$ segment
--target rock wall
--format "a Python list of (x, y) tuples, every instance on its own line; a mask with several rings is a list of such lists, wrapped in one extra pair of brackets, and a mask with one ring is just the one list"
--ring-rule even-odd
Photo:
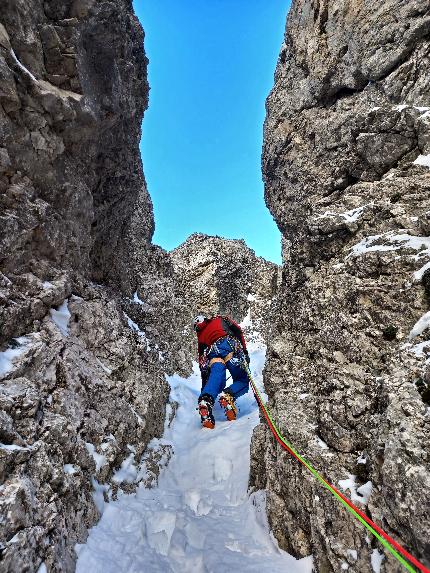
[[(96, 522), (106, 497), (115, 496), (118, 487), (132, 489), (133, 473), (149, 440), (162, 432), (168, 391), (164, 373), (186, 368), (177, 358), (177, 303), (169, 254), (150, 244), (154, 225), (151, 202), (146, 189), (139, 152), (140, 126), (148, 95), (143, 34), (129, 0), (104, 1), (84, 0), (4, 0), (0, 7), (0, 443), (0, 568), (1, 572), (35, 572), (43, 562), (49, 571), (74, 571), (74, 544), (85, 540), (87, 528)], [(120, 468), (127, 466), (132, 472), (117, 473)]]
[[(274, 416), (288, 439), (327, 479), (347, 492), (379, 525), (429, 567), (430, 493), (429, 300), (430, 232), (429, 219), (430, 157), (429, 6), (427, 0), (386, 0), (382, 2), (342, 0), (293, 0), (275, 76), (275, 85), (267, 101), (263, 157), (266, 202), (284, 236), (282, 287), (273, 306), (273, 325), (264, 380)], [(252, 487), (268, 487), (268, 519), (281, 546), (298, 557), (313, 553), (317, 572), (346, 570), (364, 573), (374, 571), (381, 546), (367, 535), (362, 525), (353, 521), (344, 508), (286, 453), (277, 448), (262, 424), (254, 432), (252, 459)], [(384, 559), (381, 571), (390, 573), (403, 569), (391, 556)]]
[(280, 278), (280, 268), (275, 264), (255, 255), (254, 251), (248, 247), (243, 240), (231, 240), (197, 233), (190, 236), (185, 242), (170, 253), (174, 269), (176, 284), (180, 300), (184, 301), (182, 332), (182, 350), (187, 356), (196, 354), (196, 337), (192, 327), (192, 319), (200, 312), (208, 315), (223, 314), (230, 316), (243, 326), (247, 341), (257, 339), (265, 341), (269, 330), (271, 302), (277, 291)]

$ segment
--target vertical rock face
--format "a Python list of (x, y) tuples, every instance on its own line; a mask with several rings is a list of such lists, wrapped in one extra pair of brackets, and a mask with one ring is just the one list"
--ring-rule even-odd
[(225, 314), (242, 323), (248, 341), (257, 334), (264, 340), (269, 330), (270, 305), (278, 287), (279, 269), (277, 265), (257, 256), (242, 240), (231, 240), (199, 234), (193, 234), (184, 243), (170, 253), (175, 273), (175, 279), (180, 299), (184, 301), (182, 333), (183, 337), (183, 350), (188, 355), (196, 353), (195, 333), (191, 329), (192, 318), (198, 313), (215, 314)]
[(142, 30), (128, 0), (96, 2), (92, 0), (4, 0), (0, 7), (0, 485), (0, 563), (2, 572), (36, 571), (44, 561), (49, 571), (73, 571), (75, 558), (74, 543), (84, 541), (87, 530), (99, 516), (104, 499), (115, 494), (118, 487), (133, 487), (116, 471), (124, 464), (137, 464), (149, 440), (163, 430), (164, 407), (168, 391), (162, 369), (171, 371), (176, 325), (172, 264), (167, 254), (150, 244), (153, 230), (152, 206), (145, 185), (139, 151), (140, 126), (148, 95)]
[[(429, 567), (430, 427), (428, 352), (428, 271), (430, 256), (430, 157), (429, 8), (427, 0), (400, 1), (293, 0), (272, 91), (268, 99), (263, 156), (266, 201), (284, 236), (284, 263), (282, 284), (274, 306), (273, 325), (265, 382), (274, 415), (281, 429), (301, 453), (337, 487), (343, 487), (371, 517)], [(294, 460), (277, 448), (262, 425), (255, 430), (253, 445), (253, 486), (268, 488), (268, 516), (275, 535), (283, 547), (296, 555), (314, 554), (317, 570), (371, 572), (379, 549), (339, 503), (319, 486)], [(383, 570), (390, 573), (401, 569), (391, 556), (384, 561)]]
[(5, 1), (0, 8), (2, 26), (1, 63), (5, 87), (0, 97), (3, 110), (1, 121), (2, 145), (2, 189), (8, 213), (27, 211), (27, 218), (17, 233), (10, 223), (4, 248), (17, 271), (16, 262), (25, 263), (26, 243), (34, 244), (32, 254), (37, 259), (49, 258), (59, 266), (90, 273), (99, 280), (110, 278), (120, 279), (127, 261), (127, 232), (133, 222), (133, 212), (141, 219), (140, 232), (145, 241), (150, 242), (153, 226), (152, 207), (145, 186), (139, 154), (140, 121), (147, 103), (146, 59), (142, 48), (143, 33), (127, 2), (49, 2)]

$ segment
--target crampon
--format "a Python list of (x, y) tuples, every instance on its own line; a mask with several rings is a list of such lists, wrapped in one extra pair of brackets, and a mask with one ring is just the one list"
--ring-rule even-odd
[(237, 408), (233, 397), (229, 392), (224, 392), (220, 395), (219, 402), (220, 405), (224, 410), (227, 420), (231, 421), (236, 420), (237, 416)]
[(212, 402), (208, 398), (204, 398), (199, 401), (198, 407), (199, 413), (201, 417), (201, 421), (202, 427), (213, 429), (215, 426), (215, 420), (212, 411)]

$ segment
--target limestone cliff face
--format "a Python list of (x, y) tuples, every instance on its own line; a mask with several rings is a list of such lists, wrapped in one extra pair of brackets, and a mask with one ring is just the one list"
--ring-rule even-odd
[(232, 240), (201, 234), (193, 234), (181, 245), (171, 252), (176, 284), (180, 300), (184, 301), (182, 333), (183, 339), (182, 352), (196, 356), (195, 334), (192, 330), (192, 319), (197, 313), (216, 314), (226, 314), (243, 325), (245, 336), (250, 341), (256, 336), (263, 340), (267, 338), (270, 322), (270, 305), (277, 291), (280, 275), (280, 268), (275, 264), (255, 255), (254, 251), (248, 247), (243, 240)]
[[(298, 450), (335, 485), (351, 476), (350, 488), (374, 485), (368, 502), (357, 492), (355, 498), (377, 522), (429, 567), (430, 429), (428, 350), (428, 294), (430, 161), (429, 5), (426, 0), (401, 1), (293, 0), (272, 91), (268, 99), (263, 156), (266, 201), (284, 236), (284, 263), (282, 284), (275, 303), (265, 382), (273, 412), (281, 428)], [(284, 548), (296, 555), (314, 554), (317, 571), (372, 571), (371, 556), (376, 548), (360, 524), (355, 524), (340, 504), (322, 489), (295, 461), (276, 447), (264, 427), (258, 426), (253, 441), (253, 486), (268, 488), (268, 516), (276, 537)], [(389, 556), (381, 570), (392, 573), (401, 567)]]
[(131, 487), (116, 474), (125, 460), (137, 464), (150, 438), (162, 432), (168, 389), (163, 372), (174, 369), (176, 314), (172, 264), (166, 252), (150, 244), (153, 230), (152, 205), (146, 189), (139, 152), (140, 126), (148, 95), (142, 30), (128, 0), (105, 1), (83, 0), (5, 0), (0, 7), (0, 442), (0, 528), (0, 570), (11, 572), (36, 571), (43, 561), (50, 571), (73, 571), (75, 558), (74, 543), (84, 541), (87, 530), (97, 519), (105, 498), (114, 495), (118, 487)]

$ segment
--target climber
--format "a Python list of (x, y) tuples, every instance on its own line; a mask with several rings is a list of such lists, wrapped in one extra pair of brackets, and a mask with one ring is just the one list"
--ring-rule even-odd
[[(226, 418), (230, 421), (235, 420), (237, 416), (237, 408), (235, 404), (236, 399), (246, 393), (249, 388), (249, 380), (247, 369), (249, 362), (249, 356), (241, 327), (228, 317), (222, 316), (216, 316), (209, 318), (200, 313), (193, 321), (198, 340), (199, 365), (202, 378), (202, 388), (198, 403), (198, 408), (201, 418), (202, 427), (214, 428), (215, 422), (212, 410), (216, 399), (220, 393), (219, 402), (225, 412)], [(228, 369), (234, 382), (225, 391), (226, 381), (226, 369)]]

